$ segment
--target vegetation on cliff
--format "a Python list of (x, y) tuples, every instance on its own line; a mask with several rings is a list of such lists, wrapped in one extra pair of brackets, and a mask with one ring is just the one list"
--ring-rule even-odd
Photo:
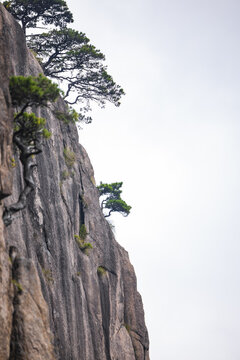
[(53, 25), (59, 27), (64, 27), (68, 23), (73, 22), (73, 18), (72, 14), (69, 10), (65, 1), (63, 0), (8, 0), (3, 2), (3, 4), (8, 11), (20, 22), (25, 34), (27, 28), (36, 28), (39, 23), (45, 25)]
[(37, 117), (35, 113), (28, 111), (32, 107), (47, 107), (50, 102), (54, 102), (60, 94), (60, 89), (48, 79), (41, 74), (37, 77), (29, 76), (28, 77), (18, 76), (11, 76), (9, 87), (13, 106), (18, 110), (14, 115), (14, 121), (13, 142), (19, 151), (19, 157), (23, 167), (23, 173), (25, 184), (25, 186), (20, 195), (17, 202), (6, 207), (3, 216), (3, 218), (5, 225), (10, 225), (13, 219), (13, 215), (20, 210), (26, 207), (27, 196), (35, 187), (32, 171), (36, 164), (34, 161), (34, 156), (42, 152), (41, 144), (44, 138), (49, 138), (51, 134), (45, 126), (46, 122), (46, 119)]
[(97, 187), (99, 191), (100, 197), (104, 197), (101, 201), (101, 208), (102, 210), (107, 209), (108, 213), (103, 214), (106, 218), (110, 216), (112, 212), (118, 212), (122, 214), (124, 216), (128, 216), (130, 212), (131, 208), (125, 201), (121, 199), (121, 195), (122, 191), (121, 188), (123, 183), (122, 182), (118, 182), (109, 184), (103, 183), (101, 182), (99, 186)]
[[(99, 106), (104, 107), (107, 101), (119, 107), (121, 97), (124, 93), (123, 89), (115, 83), (112, 77), (107, 71), (107, 66), (103, 64), (105, 57), (102, 52), (92, 45), (84, 33), (68, 28), (67, 24), (73, 21), (73, 17), (67, 6), (66, 2), (62, 0), (46, 0), (42, 1), (36, 0), (8, 0), (3, 3), (6, 8), (21, 24), (24, 31), (28, 28), (36, 28), (38, 24), (53, 25), (59, 28), (40, 34), (27, 35), (27, 43), (29, 47), (36, 55), (45, 75), (57, 80), (61, 82), (65, 91), (64, 99), (67, 104), (80, 104), (80, 108), (78, 112), (78, 121), (91, 122), (92, 118), (86, 115), (91, 109), (90, 102), (96, 102)], [(66, 109), (66, 117), (70, 114)], [(65, 113), (59, 115), (65, 118)]]
[(33, 35), (28, 42), (29, 47), (41, 58), (41, 65), (45, 75), (61, 81), (66, 81), (67, 85), (66, 93), (63, 98), (68, 104), (85, 103), (87, 111), (89, 108), (89, 101), (93, 101), (104, 107), (107, 100), (117, 106), (120, 106), (120, 99), (124, 92), (122, 88), (114, 82), (112, 77), (107, 72), (107, 68), (103, 64), (105, 57), (102, 52), (93, 46), (85, 34), (69, 28), (63, 28), (61, 29), (52, 31), (38, 35)]
[[(105, 57), (102, 52), (92, 45), (85, 34), (67, 27), (67, 23), (74, 21), (65, 1), (61, 0), (40, 1), (36, 0), (11, 0), (3, 2), (5, 6), (21, 24), (25, 34), (27, 28), (36, 28), (38, 24), (52, 24), (60, 28), (43, 33), (28, 36), (28, 44), (39, 61), (45, 75), (57, 80), (63, 84), (65, 91), (63, 98), (66, 104), (65, 112), (55, 111), (56, 117), (67, 123), (71, 121), (75, 122), (84, 121), (88, 123), (92, 121), (91, 117), (86, 115), (91, 109), (90, 102), (94, 102), (103, 108), (108, 100), (116, 106), (120, 106), (120, 99), (124, 92), (122, 88), (114, 82), (113, 78), (107, 73), (107, 68), (103, 63)], [(28, 113), (31, 107), (47, 106), (48, 102), (53, 102), (59, 94), (59, 90), (55, 84), (42, 75), (38, 77), (12, 77), (10, 83), (10, 90), (13, 106), (18, 109), (14, 117), (15, 127), (13, 137), (13, 141), (20, 151), (20, 159), (24, 168), (25, 187), (21, 194), (17, 203), (5, 208), (4, 221), (7, 226), (12, 222), (12, 215), (26, 206), (26, 197), (33, 190), (34, 186), (32, 175), (32, 169), (35, 165), (32, 156), (41, 152), (41, 144), (42, 138), (51, 136), (45, 126), (45, 119), (37, 117), (35, 113)], [(131, 206), (127, 205), (120, 197), (122, 183), (102, 184), (98, 187), (100, 195), (104, 197), (101, 203), (102, 210), (107, 209), (108, 213), (104, 213), (104, 217), (109, 217), (112, 212), (119, 212), (126, 217), (130, 212)], [(79, 113), (69, 105), (80, 104), (81, 106)], [(69, 152), (65, 148), (64, 153), (65, 162), (69, 161)]]

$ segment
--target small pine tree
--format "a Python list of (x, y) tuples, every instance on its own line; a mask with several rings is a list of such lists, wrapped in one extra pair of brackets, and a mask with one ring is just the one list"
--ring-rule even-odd
[(23, 173), (25, 184), (25, 186), (21, 193), (17, 202), (6, 207), (3, 215), (3, 219), (6, 226), (11, 224), (13, 219), (13, 215), (26, 207), (27, 198), (29, 194), (35, 187), (32, 171), (34, 166), (36, 166), (33, 160), (33, 155), (39, 154), (42, 150), (41, 145), (43, 138), (49, 138), (51, 134), (45, 127), (46, 121), (44, 118), (37, 117), (33, 112), (28, 112), (32, 106), (39, 107), (44, 107), (48, 106), (49, 102), (54, 102), (60, 94), (58, 87), (41, 74), (36, 77), (30, 76), (26, 77), (20, 76), (12, 76), (10, 80), (9, 87), (13, 105), (17, 111), (14, 116), (14, 121), (13, 142), (19, 150), (19, 156), (23, 166)]
[(122, 192), (121, 188), (123, 183), (122, 182), (118, 182), (110, 184), (105, 184), (101, 182), (99, 186), (97, 187), (99, 191), (100, 197), (103, 196), (103, 200), (101, 202), (101, 210), (108, 209), (108, 213), (103, 216), (108, 217), (110, 216), (112, 212), (118, 212), (122, 214), (124, 216), (128, 216), (130, 212), (131, 208), (126, 202), (122, 200), (120, 196)]

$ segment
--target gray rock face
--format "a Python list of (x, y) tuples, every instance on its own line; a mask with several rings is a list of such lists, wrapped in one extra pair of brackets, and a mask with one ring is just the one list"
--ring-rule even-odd
[(11, 267), (9, 261), (8, 255), (6, 251), (6, 245), (4, 235), (4, 226), (2, 220), (2, 208), (0, 205), (0, 268), (0, 325), (0, 359), (5, 360), (9, 359), (10, 345), (10, 341), (12, 326), (12, 315), (13, 307), (12, 303), (13, 297), (13, 290), (11, 282)]
[[(36, 267), (40, 279), (42, 292), (49, 309), (50, 325), (53, 335), (55, 357), (60, 360), (148, 360), (148, 337), (141, 298), (136, 288), (136, 280), (133, 268), (129, 262), (128, 254), (116, 241), (110, 227), (100, 210), (98, 190), (95, 185), (93, 168), (83, 147), (79, 144), (77, 130), (74, 124), (66, 124), (56, 119), (54, 111), (64, 110), (64, 102), (60, 99), (49, 109), (44, 109), (38, 114), (47, 119), (47, 125), (53, 136), (45, 143), (42, 154), (36, 156), (36, 165), (34, 175), (36, 183), (36, 190), (30, 194), (27, 208), (18, 214), (16, 219), (6, 230), (7, 246), (16, 246), (21, 257), (31, 259), (30, 263)], [(2, 21), (12, 20), (8, 28), (9, 35), (5, 50), (15, 74), (28, 75), (37, 75), (42, 69), (24, 44), (21, 30), (15, 22), (0, 5)], [(17, 166), (13, 169), (14, 175), (12, 195), (5, 200), (6, 205), (16, 201), (23, 186), (23, 178), (21, 172), (21, 166), (16, 158)], [(86, 243), (91, 243), (93, 248), (87, 252), (80, 248), (77, 236), (82, 225), (86, 227), (87, 232)], [(21, 302), (17, 311), (21, 312)], [(39, 359), (33, 355), (31, 359)], [(13, 51), (16, 56), (12, 57)]]
[[(34, 360), (55, 359), (51, 337), (49, 321), (49, 308), (43, 297), (39, 277), (35, 267), (31, 260), (23, 258), (16, 260), (13, 250), (9, 256), (6, 244), (6, 231), (2, 222), (3, 204), (3, 200), (0, 204), (0, 321), (1, 325), (0, 330), (0, 360)], [(28, 57), (31, 58), (28, 51), (24, 45), (24, 37), (20, 27), (0, 4), (0, 106), (1, 110), (0, 115), (0, 200), (7, 197), (12, 191), (13, 168), (11, 166), (13, 154), (12, 145), (13, 112), (10, 106), (10, 97), (8, 88), (9, 76), (24, 73), (24, 66), (30, 70), (30, 61), (28, 67)]]
[(24, 258), (16, 257), (13, 263), (13, 282), (15, 290), (14, 301), (14, 310), (12, 324), (10, 360), (46, 360), (44, 359), (54, 360), (55, 358), (51, 341), (51, 336), (49, 324), (48, 308), (41, 291), (41, 287), (39, 277), (36, 268), (31, 260)]
[(6, 26), (5, 19), (2, 15), (2, 7), (0, 7), (0, 34), (4, 36), (0, 36), (0, 62), (1, 66), (0, 77), (0, 102), (1, 106), (0, 119), (0, 200), (5, 197), (11, 194), (12, 184), (12, 175), (10, 170), (11, 156), (12, 152), (11, 149), (12, 127), (12, 123), (11, 116), (12, 112), (10, 108), (10, 96), (8, 88), (8, 79), (10, 74), (13, 70), (11, 66), (8, 62), (8, 52), (6, 46), (5, 39), (8, 37), (6, 33)]
[(12, 65), (9, 61), (9, 55), (8, 50), (6, 47), (6, 38), (9, 39), (6, 25), (8, 14), (6, 18), (3, 16), (2, 7), (0, 7), (0, 110), (0, 191), (0, 325), (0, 359), (4, 360), (9, 358), (10, 342), (12, 323), (12, 315), (13, 307), (12, 303), (13, 295), (13, 288), (11, 282), (11, 265), (9, 261), (9, 257), (6, 251), (6, 243), (4, 233), (4, 226), (2, 220), (2, 216), (3, 210), (1, 200), (11, 194), (12, 188), (12, 172), (10, 167), (12, 152), (12, 115), (12, 111), (10, 108), (10, 96), (8, 88), (8, 77), (13, 70)]

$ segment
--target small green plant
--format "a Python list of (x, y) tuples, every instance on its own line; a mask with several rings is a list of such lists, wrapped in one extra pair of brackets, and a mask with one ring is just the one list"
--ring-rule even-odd
[[(89, 242), (85, 242), (85, 239), (80, 237), (80, 235), (74, 235), (74, 237), (80, 249), (84, 254), (88, 255), (89, 251), (89, 249), (93, 249), (93, 247), (91, 243)], [(85, 236), (86, 237), (87, 233)]]
[(65, 147), (63, 153), (65, 161), (65, 162), (68, 167), (68, 168), (72, 168), (76, 160), (76, 158), (75, 153), (71, 151), (67, 146), (66, 149)]
[(49, 269), (42, 268), (42, 271), (45, 278), (48, 283), (50, 284), (54, 282), (54, 280), (52, 276), (52, 271)]
[(97, 268), (97, 272), (99, 276), (103, 276), (106, 275), (106, 269), (104, 267), (100, 266)]
[(85, 224), (82, 224), (80, 227), (79, 233), (79, 237), (83, 240), (85, 240), (87, 235), (87, 230)]
[(12, 279), (12, 281), (13, 285), (17, 288), (20, 293), (23, 291), (23, 288), (21, 284), (14, 279)]
[(61, 175), (62, 180), (66, 180), (70, 177), (70, 173), (66, 170), (65, 169), (62, 173), (62, 177)]

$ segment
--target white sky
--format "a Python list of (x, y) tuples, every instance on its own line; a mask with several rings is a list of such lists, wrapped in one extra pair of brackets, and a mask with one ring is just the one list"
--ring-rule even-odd
[(151, 360), (240, 360), (240, 291), (239, 286), (240, 228), (239, 224), (240, 204), (240, 132), (239, 111), (240, 77), (239, 22), (240, 0), (125, 0), (119, 1), (101, 0), (67, 0), (75, 18), (74, 27), (88, 36), (93, 44), (105, 54), (109, 71), (126, 92), (120, 109), (109, 104), (106, 109), (95, 111), (94, 121), (80, 132), (80, 142), (85, 146), (94, 167), (97, 182), (108, 182), (123, 181), (123, 199), (133, 207), (128, 219), (117, 215), (112, 217), (115, 223), (117, 240), (128, 251), (137, 275), (138, 287), (143, 299), (147, 326), (149, 331)]

